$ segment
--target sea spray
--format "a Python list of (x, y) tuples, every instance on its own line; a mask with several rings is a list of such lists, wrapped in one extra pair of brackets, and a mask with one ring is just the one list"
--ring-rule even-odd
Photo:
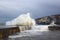
[[(10, 21), (8, 21), (7, 20), (6, 25), (24, 25), (19, 27), (21, 28), (19, 29), (24, 30), (29, 28), (27, 27), (31, 27), (31, 32), (32, 30), (37, 31), (37, 30), (40, 31), (48, 31), (48, 26), (50, 25), (36, 25), (35, 20), (36, 19), (31, 18), (30, 13), (26, 13), (28, 14), (22, 14), (16, 18)], [(23, 27), (24, 27), (24, 28), (23, 29)]]
[(30, 17), (30, 13), (26, 13), (28, 14), (22, 14), (16, 18), (10, 21), (8, 21), (7, 20), (6, 25), (26, 25), (30, 26), (35, 25), (35, 20)]
[(32, 27), (32, 30), (36, 30), (44, 32), (42, 31), (49, 31), (48, 26), (50, 25), (34, 25), (36, 26)]
[(31, 19), (30, 13), (25, 13), (27, 14), (22, 14), (16, 18), (10, 21), (8, 21), (7, 20), (6, 25), (14, 25), (19, 26), (21, 32), (22, 31), (23, 31), (31, 29), (31, 27), (35, 25), (35, 21), (32, 17)]
[[(28, 14), (22, 14), (16, 18), (10, 21), (8, 21), (7, 20), (6, 25), (22, 25), (24, 26), (19, 26), (20, 30), (20, 35), (19, 33), (18, 37), (29, 36), (38, 35), (42, 35), (42, 32), (48, 31), (48, 26), (50, 25), (36, 25), (35, 20), (36, 19), (31, 18), (30, 13), (26, 13)], [(29, 29), (28, 31), (28, 27), (31, 27), (30, 31)], [(12, 36), (15, 37), (17, 36)]]

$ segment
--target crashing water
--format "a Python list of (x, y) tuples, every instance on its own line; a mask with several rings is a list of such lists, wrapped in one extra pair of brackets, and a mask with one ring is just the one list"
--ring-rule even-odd
[(35, 20), (34, 19), (30, 17), (30, 13), (26, 13), (28, 14), (22, 14), (16, 18), (10, 21), (8, 21), (7, 20), (6, 25), (29, 25), (30, 26), (35, 25)]
[[(22, 14), (16, 18), (10, 21), (8, 21), (7, 20), (6, 25), (27, 25), (31, 26), (31, 30), (26, 30), (21, 32), (18, 36), (22, 36), (20, 37), (25, 36), (37, 35), (41, 35), (43, 33), (41, 32), (48, 31), (49, 31), (48, 28), (49, 25), (36, 25), (35, 21), (36, 20), (30, 17), (30, 13), (26, 13), (28, 14)], [(14, 37), (15, 37), (15, 36), (14, 35)]]
[(32, 26), (32, 30), (36, 30), (43, 31), (49, 31), (48, 28), (49, 25), (37, 25), (33, 27)]
[(30, 30), (23, 31), (21, 34), (28, 36), (40, 35), (42, 35), (42, 32), (48, 32), (49, 31), (48, 28), (49, 25), (35, 25), (37, 26), (32, 26), (32, 29)]
[(23, 31), (17, 35), (9, 36), (9, 38), (16, 38), (28, 36), (31, 37), (31, 36), (42, 35), (45, 33), (43, 32), (49, 32), (48, 27), (50, 25), (38, 25), (36, 26), (32, 26), (32, 29), (31, 30), (27, 30)]

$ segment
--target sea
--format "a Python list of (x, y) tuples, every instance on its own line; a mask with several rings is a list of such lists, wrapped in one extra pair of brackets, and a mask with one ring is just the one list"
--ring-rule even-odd
[(56, 30), (52, 31), (48, 29), (49, 28), (47, 27), (51, 25), (36, 25), (37, 26), (32, 26), (32, 29), (31, 30), (27, 30), (23, 31), (22, 32), (17, 34), (18, 35), (13, 35), (9, 36), (9, 39), (12, 40), (60, 40), (60, 31)]

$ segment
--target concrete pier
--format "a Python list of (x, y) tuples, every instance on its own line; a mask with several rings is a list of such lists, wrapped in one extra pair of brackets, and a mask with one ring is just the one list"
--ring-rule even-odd
[[(10, 35), (16, 35), (17, 33), (20, 33), (22, 31), (31, 29), (31, 27), (28, 26), (0, 26), (5, 28), (0, 28), (0, 39), (2, 40), (2, 39), (5, 40), (6, 39), (7, 40)], [(7, 39), (6, 38), (7, 38)]]

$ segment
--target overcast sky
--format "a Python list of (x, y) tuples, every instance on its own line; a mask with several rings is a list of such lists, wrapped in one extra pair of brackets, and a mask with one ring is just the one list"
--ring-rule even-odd
[(31, 17), (35, 18), (39, 18), (45, 16), (57, 14), (60, 14), (60, 0), (0, 0), (0, 21), (3, 22), (8, 21), (6, 20), (11, 20), (16, 17), (23, 13), (31, 12), (29, 13), (31, 13)]

